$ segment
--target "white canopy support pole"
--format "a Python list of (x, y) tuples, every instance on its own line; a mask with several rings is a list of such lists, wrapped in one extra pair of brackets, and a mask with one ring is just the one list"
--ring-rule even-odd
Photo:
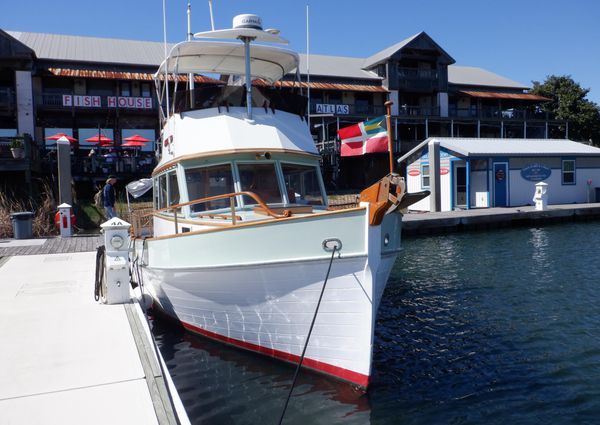
[(244, 42), (245, 48), (245, 66), (246, 88), (246, 93), (247, 111), (248, 119), (252, 121), (252, 78), (251, 74), (250, 53), (250, 43), (252, 39), (251, 37), (239, 37)]

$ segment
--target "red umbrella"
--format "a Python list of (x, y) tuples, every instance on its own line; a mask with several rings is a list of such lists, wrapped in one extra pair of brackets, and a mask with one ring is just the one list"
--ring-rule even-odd
[(84, 139), (88, 142), (93, 143), (99, 143), (101, 146), (113, 143), (113, 140), (106, 136), (102, 135), (97, 135)]
[(72, 137), (67, 135), (64, 133), (58, 133), (53, 135), (45, 138), (48, 140), (56, 141), (62, 137), (65, 137), (70, 143), (74, 143), (78, 142), (78, 139)]
[[(134, 141), (127, 141), (127, 142), (122, 144), (121, 146), (124, 147), (141, 147), (145, 146), (145, 142), (143, 142), (132, 140)], [(127, 140), (126, 138), (125, 140)]]
[(146, 143), (150, 141), (150, 140), (143, 137), (137, 134), (133, 135), (124, 139), (126, 142), (137, 142)]

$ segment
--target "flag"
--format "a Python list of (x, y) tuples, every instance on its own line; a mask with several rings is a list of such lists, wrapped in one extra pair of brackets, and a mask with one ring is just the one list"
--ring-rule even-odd
[(367, 153), (382, 152), (388, 152), (388, 138), (386, 126), (386, 117), (383, 116), (349, 126), (338, 130), (338, 134), (341, 140), (341, 156), (354, 156), (363, 155)]

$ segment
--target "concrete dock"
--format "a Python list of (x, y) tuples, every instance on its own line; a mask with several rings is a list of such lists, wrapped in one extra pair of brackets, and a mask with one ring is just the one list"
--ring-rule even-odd
[[(75, 252), (87, 244), (96, 246), (97, 236), (87, 238), (51, 239), (50, 243), (61, 254), (35, 254), (44, 250), (48, 240), (10, 241), (0, 244), (0, 300), (0, 338), (3, 344), (0, 353), (0, 423), (7, 424), (161, 424), (190, 423), (165, 368), (159, 368), (160, 356), (156, 356), (147, 323), (138, 302), (118, 305), (102, 305), (94, 300), (95, 251)], [(30, 255), (5, 256), (12, 253), (25, 251)]]
[(550, 205), (545, 211), (538, 211), (532, 206), (497, 208), (484, 208), (444, 212), (426, 212), (422, 213), (410, 212), (403, 216), (403, 235), (410, 236), (425, 234), (443, 233), (470, 230), (481, 230), (501, 227), (524, 226), (536, 226), (551, 223), (600, 219), (600, 203), (591, 203), (587, 204)]

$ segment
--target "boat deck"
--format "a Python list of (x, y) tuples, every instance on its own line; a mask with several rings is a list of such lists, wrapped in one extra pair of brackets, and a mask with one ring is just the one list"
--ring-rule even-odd
[(542, 224), (570, 221), (600, 219), (600, 203), (590, 203), (588, 204), (575, 204), (549, 205), (545, 211), (538, 211), (532, 206), (497, 208), (480, 208), (456, 211), (440, 212), (406, 213), (403, 218), (403, 235), (414, 235), (453, 232), (467, 230), (481, 230), (493, 228), (517, 226), (538, 226)]
[[(7, 242), (0, 255), (21, 252), (31, 254), (0, 258), (0, 338), (3, 342), (0, 352), (0, 416), (2, 423), (19, 424), (175, 424), (175, 410), (181, 423), (189, 423), (176, 392), (172, 391), (173, 402), (165, 396), (170, 377), (162, 374), (150, 338), (149, 328), (137, 303), (118, 305), (103, 305), (96, 302), (93, 297), (95, 261), (95, 252), (73, 252), (87, 244), (96, 246), (97, 236), (86, 238), (57, 238), (50, 240), (12, 240)], [(60, 254), (36, 254), (47, 249), (48, 241)]]

